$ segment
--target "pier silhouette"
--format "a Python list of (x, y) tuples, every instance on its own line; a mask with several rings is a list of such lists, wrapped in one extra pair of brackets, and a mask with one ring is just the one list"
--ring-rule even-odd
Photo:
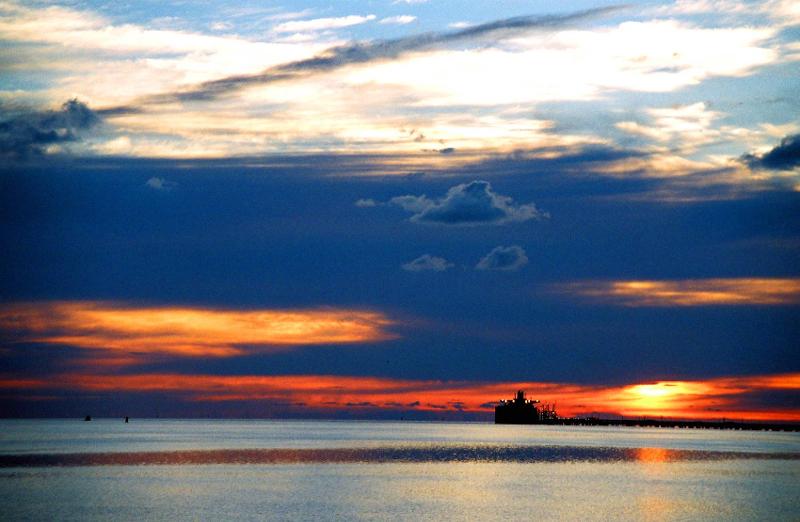
[(540, 401), (526, 398), (524, 390), (518, 390), (514, 398), (510, 400), (502, 400), (495, 408), (495, 424), (536, 424), (570, 426), (607, 426), (707, 429), (800, 432), (800, 424), (792, 423), (768, 422), (752, 422), (724, 420), (717, 421), (709, 420), (690, 420), (643, 418), (628, 418), (608, 419), (596, 417), (559, 417), (555, 410), (555, 406), (541, 405)]

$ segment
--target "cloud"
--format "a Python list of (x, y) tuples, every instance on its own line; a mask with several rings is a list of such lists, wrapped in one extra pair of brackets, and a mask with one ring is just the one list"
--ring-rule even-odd
[(416, 16), (408, 15), (399, 15), (381, 19), (379, 22), (381, 24), (392, 24), (403, 25), (408, 24), (416, 20)]
[(178, 185), (176, 182), (169, 181), (162, 178), (156, 177), (152, 177), (146, 181), (146, 186), (158, 191), (170, 191)]
[(95, 371), (90, 373), (71, 373), (54, 375), (47, 379), (16, 379), (0, 375), (0, 390), (14, 390), (17, 395), (36, 390), (66, 390), (71, 394), (112, 395), (118, 400), (120, 393), (154, 393), (202, 402), (247, 401), (279, 401), (305, 404), (306, 408), (341, 409), (344, 404), (371, 403), (392, 410), (410, 408), (422, 410), (445, 409), (490, 413), (497, 401), (519, 389), (526, 390), (529, 396), (551, 403), (557, 402), (559, 414), (566, 416), (602, 411), (629, 416), (656, 415), (677, 418), (722, 418), (777, 420), (800, 420), (800, 413), (795, 409), (781, 408), (765, 398), (764, 392), (787, 391), (796, 393), (800, 388), (800, 373), (747, 376), (743, 375), (691, 381), (667, 380), (600, 386), (546, 382), (505, 382), (479, 383), (467, 381), (407, 380), (389, 378), (323, 375), (223, 375), (176, 373), (102, 374)]
[[(253, 42), (244, 38), (211, 35), (181, 30), (154, 29), (130, 23), (115, 24), (112, 19), (94, 12), (53, 5), (45, 7), (39, 2), (26, 2), (30, 7), (3, 1), (0, 5), (0, 37), (4, 40), (34, 42), (56, 44), (60, 55), (70, 49), (101, 50), (107, 53), (150, 53), (162, 56), (169, 54), (213, 54), (223, 51), (228, 59), (233, 59), (237, 53), (258, 51), (267, 54), (284, 52), (283, 60), (288, 47)], [(230, 22), (217, 20), (210, 23), (214, 30), (230, 28)], [(308, 15), (306, 11), (298, 13), (286, 13), (269, 18), (275, 20), (277, 16)]]
[(388, 202), (415, 214), (409, 219), (416, 223), (451, 225), (497, 225), (545, 218), (549, 215), (540, 211), (532, 204), (517, 205), (512, 198), (494, 193), (489, 182), (476, 180), (466, 184), (461, 184), (450, 188), (443, 198), (436, 200), (431, 200), (424, 195), (420, 196), (406, 195), (393, 198)]
[(309, 309), (303, 310), (269, 309), (245, 310), (155, 306), (149, 307), (94, 301), (65, 301), (59, 302), (14, 303), (0, 306), (0, 332), (14, 337), (17, 341), (72, 346), (94, 351), (101, 360), (123, 361), (129, 364), (157, 356), (190, 357), (230, 357), (245, 354), (244, 346), (275, 350), (295, 346), (371, 343), (397, 338), (386, 329), (394, 323), (382, 313), (355, 309)]
[(378, 206), (379, 203), (374, 200), (370, 198), (362, 198), (357, 200), (354, 204), (356, 207), (363, 208), (368, 208)]
[[(523, 103), (541, 104), (550, 101), (603, 99), (609, 92), (669, 92), (701, 83), (709, 78), (723, 76), (743, 77), (768, 64), (787, 60), (773, 41), (777, 30), (767, 27), (703, 27), (674, 20), (651, 20), (647, 21), (624, 21), (614, 26), (573, 29), (552, 28), (545, 33), (533, 31), (508, 37), (503, 33), (503, 45), (486, 45), (479, 48), (460, 50), (432, 48), (427, 52), (410, 55), (401, 60), (384, 61), (351, 73), (359, 82), (401, 86), (418, 95), (425, 106), (458, 105), (490, 106)], [(458, 31), (462, 35), (483, 26), (475, 26)]]
[(722, 14), (740, 16), (747, 20), (751, 20), (758, 15), (767, 15), (783, 26), (797, 25), (800, 21), (800, 10), (794, 0), (763, 0), (758, 2), (734, 0), (678, 0), (668, 5), (656, 6), (644, 12), (659, 15), (676, 15), (680, 16), (713, 13), (714, 17)]
[(59, 144), (77, 141), (81, 133), (92, 128), (100, 122), (100, 117), (85, 104), (75, 99), (64, 102), (59, 110), (36, 111), (4, 110), (5, 115), (0, 114), (0, 157), (22, 158), (52, 151), (60, 151)]
[(741, 157), (741, 160), (753, 169), (782, 170), (792, 170), (800, 165), (800, 134), (783, 137), (779, 145), (760, 155), (751, 153)]
[(713, 141), (719, 137), (720, 132), (713, 128), (713, 121), (724, 115), (718, 112), (710, 110), (703, 101), (689, 105), (665, 108), (649, 108), (644, 111), (652, 121), (652, 125), (644, 125), (634, 121), (622, 121), (615, 124), (617, 128), (627, 133), (641, 135), (660, 142), (669, 142), (677, 139), (684, 147), (688, 144), (696, 145)]
[[(237, 30), (233, 33), (191, 32), (187, 30), (165, 30), (132, 23), (119, 23), (113, 18), (90, 11), (52, 5), (45, 6), (40, 2), (0, 2), (0, 38), (16, 50), (2, 61), (18, 64), (28, 92), (38, 92), (57, 100), (78, 96), (91, 101), (92, 107), (119, 105), (154, 93), (169, 92), (212, 79), (263, 70), (275, 65), (313, 56), (332, 44), (319, 41), (299, 44), (243, 36), (240, 31), (249, 32), (247, 27), (267, 23), (262, 19), (244, 22), (224, 8), (222, 16), (231, 16)], [(162, 128), (171, 126), (166, 122)]]
[[(330, 39), (308, 34), (312, 40), (290, 46), (279, 32), (279, 42), (256, 41), (231, 34), (225, 36), (148, 28), (69, 8), (20, 8), (23, 13), (0, 22), (0, 33), (20, 50), (11, 57), (25, 78), (44, 74), (47, 88), (40, 96), (81, 96), (95, 107), (127, 105), (142, 109), (141, 114), (103, 112), (104, 119), (118, 125), (136, 144), (128, 154), (139, 156), (201, 157), (327, 150), (365, 150), (419, 152), (421, 145), (396, 131), (400, 127), (424, 129), (426, 147), (456, 148), (457, 155), (442, 155), (442, 161), (465, 163), (470, 152), (497, 149), (502, 152), (578, 140), (607, 142), (617, 135), (597, 134), (597, 127), (536, 121), (530, 112), (512, 109), (514, 105), (539, 107), (548, 101), (603, 99), (616, 92), (673, 90), (697, 84), (712, 76), (745, 76), (765, 64), (788, 60), (786, 50), (772, 28), (749, 25), (711, 28), (674, 20), (623, 21), (578, 27), (562, 18), (559, 25), (532, 16), (542, 24), (522, 29), (508, 19), (469, 28), (485, 31), (477, 33), (446, 30), (394, 39), (344, 43), (331, 47)], [(188, 100), (231, 95), (230, 103), (147, 106), (184, 96)], [(629, 132), (652, 134), (660, 130), (655, 115), (646, 114), (640, 121), (626, 124)], [(298, 21), (305, 22), (320, 15), (303, 13)], [(418, 14), (399, 6), (394, 12)], [(105, 153), (94, 142), (90, 150)], [(683, 133), (670, 134), (678, 142)], [(236, 21), (237, 35), (244, 28)], [(485, 111), (469, 105), (487, 106)]]
[(218, 31), (225, 31), (233, 29), (233, 24), (223, 21), (218, 21), (210, 24), (209, 27), (211, 30)]
[(342, 28), (362, 24), (375, 19), (375, 15), (370, 14), (366, 16), (352, 15), (342, 17), (330, 18), (322, 18), (307, 20), (300, 20), (285, 22), (277, 25), (272, 29), (276, 32), (297, 32), (318, 31)]
[(480, 260), (474, 269), (479, 270), (489, 270), (512, 271), (518, 270), (528, 263), (528, 259), (524, 250), (520, 246), (513, 245), (508, 247), (500, 246), (496, 247)]
[(731, 278), (727, 279), (704, 279), (663, 281), (643, 280), (582, 281), (553, 286), (553, 290), (557, 293), (577, 296), (591, 301), (613, 305), (632, 307), (682, 307), (748, 305), (789, 305), (800, 304), (800, 279), (758, 278)]
[(436, 205), (435, 201), (429, 199), (424, 195), (421, 196), (405, 195), (403, 196), (397, 196), (390, 199), (389, 204), (398, 206), (410, 212), (417, 213), (415, 214), (421, 213), (432, 206)]
[(552, 29), (562, 27), (573, 22), (609, 13), (620, 8), (615, 6), (581, 11), (565, 15), (521, 16), (498, 20), (454, 31), (425, 33), (413, 36), (394, 39), (359, 42), (333, 47), (316, 56), (273, 66), (259, 73), (235, 75), (205, 82), (181, 91), (152, 95), (139, 101), (144, 104), (172, 103), (176, 101), (209, 100), (249, 87), (283, 81), (302, 79), (314, 74), (328, 73), (355, 64), (362, 64), (395, 59), (412, 52), (437, 48), (453, 43), (490, 37), (506, 38), (536, 29)]
[(407, 263), (402, 265), (402, 269), (411, 272), (419, 272), (428, 271), (441, 272), (446, 270), (454, 265), (443, 258), (432, 256), (428, 254), (425, 254)]

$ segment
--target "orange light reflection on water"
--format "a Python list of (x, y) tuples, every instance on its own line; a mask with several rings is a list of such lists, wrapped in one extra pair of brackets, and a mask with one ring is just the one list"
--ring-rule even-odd
[(639, 448), (635, 450), (635, 456), (637, 461), (649, 463), (663, 463), (670, 460), (670, 452), (663, 448)]

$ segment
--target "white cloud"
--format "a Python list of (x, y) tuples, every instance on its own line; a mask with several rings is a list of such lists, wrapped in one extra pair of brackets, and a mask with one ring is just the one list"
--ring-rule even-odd
[(800, 23), (800, 4), (795, 0), (740, 1), (736, 0), (676, 0), (673, 4), (654, 7), (646, 12), (658, 15), (696, 15), (700, 14), (729, 15), (741, 16), (746, 20), (752, 19), (754, 15), (768, 16), (782, 25), (788, 26)]
[(590, 30), (567, 30), (544, 34), (538, 33), (508, 41), (502, 46), (468, 50), (446, 50), (412, 55), (400, 60), (378, 64), (349, 71), (349, 80), (354, 84), (401, 85), (418, 98), (417, 105), (433, 106), (450, 105), (492, 105), (572, 100), (593, 100), (615, 91), (670, 92), (716, 76), (745, 76), (758, 67), (778, 61), (781, 55), (770, 40), (775, 34), (775, 29), (746, 27), (716, 29), (700, 28), (672, 20), (641, 22), (625, 22), (615, 27)]
[(146, 185), (151, 188), (158, 191), (169, 191), (176, 187), (177, 183), (169, 181), (163, 178), (157, 177), (152, 177), (146, 181)]
[(116, 155), (126, 155), (132, 153), (134, 146), (129, 136), (120, 136), (119, 137), (94, 145), (94, 150), (101, 154)]
[(669, 170), (674, 175), (691, 173), (692, 169), (707, 168), (729, 166), (730, 156), (709, 155), (705, 157), (706, 164), (702, 166), (681, 156), (693, 155), (703, 146), (713, 147), (728, 144), (732, 145), (736, 151), (747, 150), (757, 150), (758, 146), (771, 137), (782, 137), (797, 128), (793, 123), (778, 126), (766, 124), (751, 129), (718, 123), (728, 115), (710, 109), (703, 101), (691, 104), (664, 108), (648, 108), (641, 111), (643, 116), (640, 121), (628, 120), (615, 123), (616, 128), (626, 133), (640, 136), (652, 141), (650, 150), (656, 153), (649, 156), (650, 165), (648, 169), (654, 172)]
[(25, 62), (18, 67), (30, 70), (59, 70), (63, 73), (49, 87), (49, 94), (59, 101), (77, 96), (96, 105), (120, 103), (134, 97), (171, 90), (190, 84), (206, 81), (224, 76), (256, 72), (276, 64), (310, 57), (327, 47), (328, 43), (315, 42), (298, 44), (255, 42), (231, 35), (210, 35), (187, 31), (154, 29), (132, 24), (114, 24), (108, 19), (94, 13), (61, 7), (31, 8), (11, 3), (0, 4), (0, 39), (29, 45), (19, 47), (25, 51)]
[(233, 28), (233, 24), (228, 22), (220, 21), (210, 23), (209, 28), (215, 31), (225, 31), (229, 30)]
[(476, 266), (476, 270), (507, 271), (514, 271), (518, 270), (527, 264), (529, 260), (524, 249), (517, 245), (513, 245), (508, 247), (500, 246), (496, 247), (480, 260)]
[(416, 20), (416, 16), (408, 15), (399, 15), (397, 16), (387, 17), (380, 20), (379, 23), (382, 24), (390, 24), (403, 25), (408, 24)]
[(301, 20), (285, 22), (277, 25), (272, 29), (276, 32), (299, 32), (318, 31), (342, 28), (362, 24), (375, 19), (375, 15), (370, 14), (365, 16), (351, 15), (343, 17), (331, 18), (322, 18), (307, 20)]
[(454, 266), (454, 265), (443, 258), (425, 254), (409, 262), (402, 265), (402, 270), (413, 272), (420, 272), (427, 271), (440, 272), (444, 271)]
[(711, 12), (720, 13), (739, 13), (752, 12), (754, 2), (750, 2), (750, 6), (735, 0), (677, 0), (670, 4), (658, 6), (651, 9), (652, 12), (663, 15), (691, 15)]
[[(187, 157), (278, 152), (343, 151), (405, 153), (406, 165), (452, 165), (488, 151), (504, 152), (590, 143), (612, 143), (608, 132), (600, 136), (596, 128), (567, 127), (537, 117), (547, 102), (607, 98), (620, 91), (673, 92), (716, 76), (746, 76), (764, 65), (787, 59), (790, 51), (800, 56), (800, 46), (778, 42), (776, 29), (746, 25), (711, 29), (676, 20), (653, 20), (579, 29), (543, 31), (498, 42), (406, 54), (394, 60), (362, 64), (294, 81), (244, 89), (215, 101), (149, 107), (146, 112), (118, 115), (105, 119), (116, 130), (113, 136), (91, 142), (93, 152)], [(279, 28), (307, 31), (270, 33), (282, 43), (252, 41), (233, 35), (159, 29), (117, 23), (95, 13), (54, 6), (37, 8), (0, 2), (0, 38), (14, 44), (13, 69), (35, 75), (53, 74), (46, 90), (12, 94), (54, 106), (75, 96), (95, 108), (129, 102), (147, 94), (176, 91), (191, 85), (227, 76), (257, 73), (277, 64), (309, 58), (340, 42), (321, 41), (323, 29), (374, 20), (374, 15), (304, 20), (310, 12), (274, 14)], [(619, 130), (652, 140), (654, 147), (695, 146), (722, 138), (744, 139), (743, 130), (720, 125), (723, 115), (702, 104), (689, 103), (680, 107), (643, 109), (616, 125)], [(669, 158), (658, 165), (694, 169), (698, 161)], [(440, 155), (430, 151), (456, 149), (458, 154)], [(764, 127), (762, 132), (773, 135), (781, 134), (777, 128)]]
[(377, 206), (378, 204), (375, 200), (368, 198), (361, 198), (363, 199), (359, 199), (353, 204), (357, 207), (362, 208), (368, 208)]
[(243, 40), (183, 31), (160, 29), (151, 29), (132, 24), (115, 25), (107, 19), (92, 12), (79, 11), (57, 6), (38, 9), (17, 7), (10, 12), (6, 10), (0, 18), (0, 38), (5, 40), (50, 43), (70, 48), (99, 50), (124, 53), (209, 52), (217, 52), (222, 49), (249, 43)]
[(792, 122), (784, 124), (780, 124), (762, 123), (760, 126), (764, 133), (768, 136), (774, 138), (781, 138), (787, 135), (800, 133), (800, 124)]
[(694, 146), (712, 141), (719, 137), (720, 131), (713, 128), (713, 122), (722, 115), (718, 112), (709, 110), (705, 103), (700, 102), (689, 105), (666, 108), (651, 108), (644, 111), (653, 124), (647, 125), (632, 121), (617, 122), (616, 127), (625, 132), (642, 135), (660, 142), (668, 142), (678, 140), (685, 145), (690, 144)]
[(549, 216), (537, 209), (534, 204), (516, 204), (512, 198), (495, 193), (489, 182), (477, 180), (469, 183), (460, 184), (450, 188), (445, 196), (435, 200), (422, 196), (405, 195), (392, 198), (389, 203), (400, 207), (414, 214), (410, 220), (415, 223), (457, 226), (497, 225), (545, 218)]
[[(315, 10), (311, 8), (307, 8), (300, 11), (281, 12), (268, 15), (263, 19), (275, 22), (274, 21), (294, 20), (310, 16), (314, 14)], [(250, 16), (245, 14), (242, 16)]]

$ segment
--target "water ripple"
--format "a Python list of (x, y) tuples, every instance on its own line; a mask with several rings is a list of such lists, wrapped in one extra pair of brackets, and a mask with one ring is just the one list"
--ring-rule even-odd
[(173, 451), (39, 454), (0, 455), (0, 468), (25, 467), (91, 466), (188, 465), (219, 464), (294, 464), (311, 463), (315, 464), (356, 463), (439, 463), (462, 462), (530, 463), (543, 462), (667, 462), (750, 459), (775, 460), (800, 460), (800, 453), (768, 453), (682, 450), (655, 448), (619, 448), (609, 447), (460, 445), (462, 446), (410, 446), (355, 448), (302, 449), (230, 449)]

